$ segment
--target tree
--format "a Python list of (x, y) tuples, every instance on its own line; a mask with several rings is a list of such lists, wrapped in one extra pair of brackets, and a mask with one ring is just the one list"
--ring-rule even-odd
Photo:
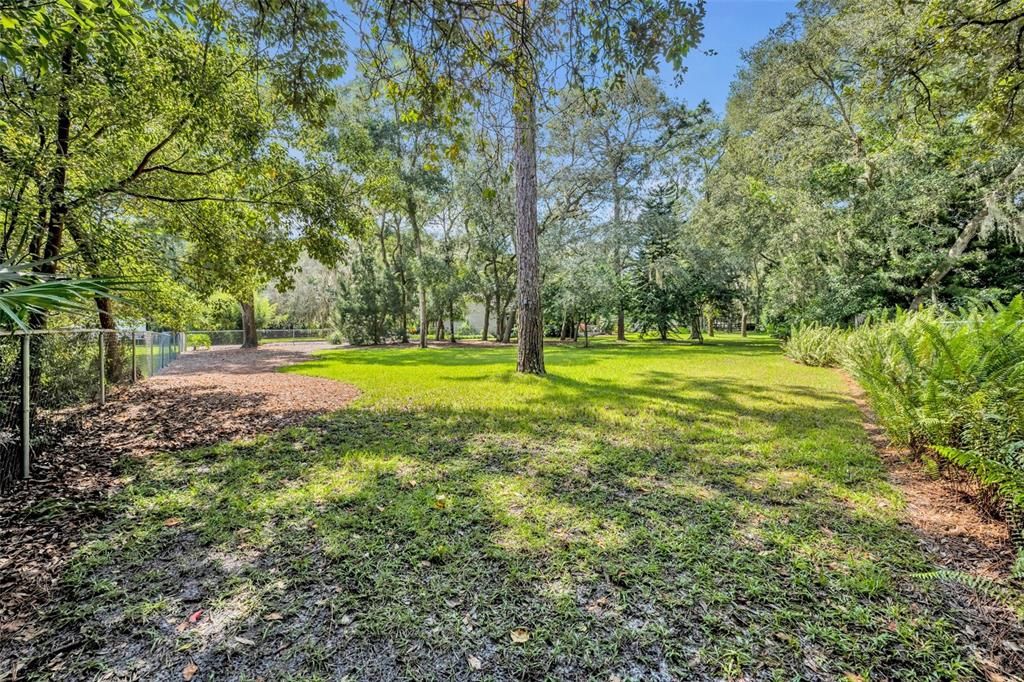
[(610, 217), (604, 228), (604, 241), (619, 292), (616, 327), (618, 340), (625, 340), (625, 313), (628, 281), (625, 272), (630, 249), (634, 243), (631, 206), (637, 199), (643, 184), (652, 174), (658, 161), (664, 159), (687, 115), (685, 108), (673, 105), (655, 82), (644, 76), (629, 76), (621, 83), (609, 83), (595, 90), (568, 89), (562, 96), (559, 115), (552, 126), (553, 156), (572, 157), (566, 161), (567, 170), (590, 185), (597, 211), (610, 209)]
[(476, 275), (468, 280), (479, 284), (478, 295), (485, 307), (482, 336), (486, 341), (493, 313), (498, 341), (509, 342), (513, 326), (516, 264), (514, 242), (514, 194), (510, 160), (507, 154), (512, 145), (492, 118), (481, 115), (480, 126), (474, 128), (470, 146), (457, 168), (455, 176), (455, 196), (465, 213), (466, 235), (470, 248), (470, 266)]
[(932, 42), (922, 28), (935, 17), (928, 8), (948, 3), (901, 4), (856, 2), (819, 2), (802, 5), (799, 14), (750, 51), (729, 99), (720, 154), (701, 185), (691, 222), (707, 244), (724, 243), (733, 253), (734, 269), (741, 273), (765, 323), (783, 325), (803, 319), (849, 324), (870, 309), (952, 297), (942, 291), (941, 280), (957, 268), (972, 269), (987, 259), (1006, 256), (989, 241), (989, 234), (1013, 233), (1020, 222), (1014, 201), (1019, 183), (1012, 125), (997, 133), (980, 123), (990, 118), (971, 80), (969, 64), (985, 58), (998, 65), (1006, 56), (982, 56), (971, 47), (923, 49)]
[[(446, 190), (448, 182), (436, 153), (438, 142), (444, 138), (445, 130), (433, 120), (404, 115), (401, 96), (395, 92), (381, 101), (370, 101), (364, 83), (356, 83), (346, 91), (336, 121), (339, 149), (355, 172), (361, 176), (370, 211), (377, 215), (379, 238), (386, 242), (389, 232), (394, 234), (396, 250), (386, 267), (394, 267), (404, 296), (406, 286), (414, 284), (418, 303), (417, 309), (419, 346), (426, 349), (429, 324), (429, 277), (426, 271), (426, 226), (439, 209), (436, 198)], [(402, 232), (403, 224), (411, 231), (412, 257), (406, 256)], [(408, 340), (403, 323), (402, 340)], [(382, 258), (388, 259), (382, 249)]]
[(674, 212), (674, 191), (669, 187), (664, 187), (652, 193), (645, 203), (645, 209), (638, 219), (638, 225), (641, 233), (638, 251), (632, 273), (630, 311), (641, 332), (645, 333), (652, 329), (656, 330), (661, 340), (667, 340), (669, 333), (682, 318), (685, 300), (683, 272), (679, 265), (681, 226)]
[[(26, 250), (43, 275), (52, 275), (61, 267), (95, 276), (139, 272), (154, 280), (145, 296), (126, 298), (125, 306), (182, 293), (171, 279), (179, 274), (163, 249), (137, 247), (166, 245), (178, 237), (164, 230), (171, 221), (162, 217), (184, 205), (213, 202), (274, 205), (273, 193), (303, 180), (291, 175), (268, 194), (222, 194), (224, 175), (243, 173), (255, 158), (266, 158), (271, 139), (282, 140), (292, 122), (318, 119), (330, 98), (324, 82), (339, 75), (343, 58), (335, 20), (320, 0), (292, 0), (272, 5), (237, 1), (195, 3), (175, 0), (116, 0), (108, 3), (21, 3), (6, 9), (0, 31), (0, 178), (12, 193), (3, 206), (1, 253)], [(101, 328), (113, 329), (116, 303), (101, 295), (95, 299)], [(172, 306), (138, 306), (142, 312)]]
[(303, 253), (297, 261), (294, 274), (291, 278), (291, 285), (287, 287), (287, 282), (282, 282), (282, 289), (273, 284), (264, 291), (264, 295), (282, 317), (283, 324), (291, 328), (302, 328), (319, 329), (326, 328), (330, 323), (335, 301), (338, 295), (337, 286), (338, 274), (334, 267), (329, 267)]
[(514, 155), (518, 320), (518, 372), (544, 374), (537, 199), (537, 115), (542, 71), (554, 64), (564, 65), (565, 76), (581, 84), (600, 70), (603, 79), (611, 75), (652, 71), (661, 56), (678, 69), (684, 56), (701, 36), (703, 3), (672, 0), (637, 3), (542, 3), (533, 8), (529, 1), (464, 3), (441, 0), (424, 5), (387, 0), (367, 0), (357, 3), (357, 11), (373, 29), (363, 33), (368, 55), (368, 71), (393, 88), (395, 73), (411, 76), (403, 83), (408, 95), (422, 103), (418, 115), (457, 117), (462, 104), (474, 101), (498, 73), (512, 92), (511, 116), (514, 123)]
[(359, 246), (347, 266), (347, 276), (339, 276), (338, 284), (339, 294), (337, 299), (333, 323), (339, 335), (355, 345), (383, 343), (400, 335), (401, 315), (401, 299), (394, 278), (385, 270), (373, 251), (372, 243)]

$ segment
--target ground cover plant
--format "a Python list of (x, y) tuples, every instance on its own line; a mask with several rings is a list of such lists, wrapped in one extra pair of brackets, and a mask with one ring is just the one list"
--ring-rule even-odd
[(899, 311), (890, 319), (873, 320), (851, 331), (814, 324), (795, 327), (785, 346), (786, 356), (808, 365), (843, 365), (863, 388), (879, 420), (894, 443), (907, 448), (915, 455), (933, 455), (969, 474), (981, 488), (973, 493), (990, 513), (1007, 515), (1017, 536), (1024, 503), (1024, 351), (1024, 298), (1017, 296), (1007, 305), (977, 305), (959, 310), (932, 308), (909, 312)]
[(790, 363), (771, 338), (718, 337), (704, 347), (678, 342), (598, 342), (589, 350), (567, 345), (548, 347), (549, 375), (537, 378), (514, 373), (511, 347), (466, 346), (441, 349), (358, 349), (327, 352), (290, 370), (349, 382), (363, 393), (351, 407), (273, 436), (153, 458), (130, 471), (131, 482), (116, 499), (113, 523), (82, 546), (64, 578), (65, 596), (50, 615), (79, 641), (54, 677), (110, 672), (148, 677), (158, 670), (219, 679), (700, 679), (956, 679), (974, 676), (973, 660), (958, 640), (955, 613), (939, 602), (939, 587), (912, 578), (931, 567), (901, 519), (901, 506), (836, 372)]
[(786, 356), (805, 365), (828, 367), (840, 365), (847, 334), (841, 329), (815, 323), (806, 323), (794, 326), (784, 344), (784, 349)]

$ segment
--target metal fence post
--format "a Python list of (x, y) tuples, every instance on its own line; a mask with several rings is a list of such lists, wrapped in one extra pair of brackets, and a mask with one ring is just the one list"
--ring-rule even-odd
[(31, 443), (30, 428), (30, 335), (25, 333), (22, 337), (22, 421), (21, 435), (22, 455), (22, 479), (28, 479), (30, 475), (31, 458), (30, 447)]
[(105, 375), (105, 348), (103, 332), (98, 333), (99, 343), (99, 403), (101, 406), (105, 404), (105, 384), (106, 380)]

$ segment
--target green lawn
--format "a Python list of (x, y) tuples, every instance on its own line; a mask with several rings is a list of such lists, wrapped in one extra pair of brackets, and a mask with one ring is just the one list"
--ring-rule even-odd
[[(291, 370), (351, 382), (364, 393), (348, 410), (258, 441), (164, 456), (135, 467), (116, 521), (81, 551), (65, 581), (73, 596), (62, 607), (64, 619), (91, 640), (74, 661), (74, 671), (134, 666), (144, 680), (152, 669), (180, 670), (193, 659), (206, 679), (636, 679), (872, 679), (950, 679), (974, 674), (935, 595), (911, 576), (928, 568), (912, 535), (900, 525), (901, 502), (868, 442), (836, 372), (789, 363), (770, 339), (723, 337), (699, 347), (680, 343), (598, 341), (592, 348), (548, 347), (544, 379), (514, 374), (514, 348), (334, 350)], [(199, 607), (205, 611), (194, 626), (181, 621)], [(522, 629), (529, 639), (514, 643), (511, 632)]]

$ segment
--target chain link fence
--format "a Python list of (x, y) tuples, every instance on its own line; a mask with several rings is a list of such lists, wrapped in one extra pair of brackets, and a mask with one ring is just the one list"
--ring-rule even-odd
[[(228, 346), (241, 346), (245, 333), (241, 330), (193, 330), (186, 332), (186, 342), (188, 350), (198, 350), (209, 347)], [(280, 342), (325, 341), (329, 339), (333, 330), (326, 329), (257, 329), (257, 336), (261, 344)]]
[[(76, 407), (94, 403), (103, 404), (108, 397), (127, 385), (159, 373), (186, 350), (199, 350), (215, 346), (241, 346), (243, 339), (243, 330), (202, 330), (186, 332), (151, 332), (116, 330), (76, 329), (21, 332), (0, 332), (0, 493), (6, 492), (19, 477), (27, 478), (31, 472), (32, 457), (54, 444), (60, 428), (67, 428)], [(260, 344), (328, 340), (331, 329), (260, 329)]]
[(183, 351), (184, 335), (176, 332), (153, 332), (94, 330), (45, 330), (29, 332), (0, 332), (0, 492), (8, 490), (18, 477), (29, 477), (32, 455), (46, 448), (52, 430), (45, 425), (58, 411), (93, 402), (103, 404), (109, 395), (138, 380), (159, 373)]

